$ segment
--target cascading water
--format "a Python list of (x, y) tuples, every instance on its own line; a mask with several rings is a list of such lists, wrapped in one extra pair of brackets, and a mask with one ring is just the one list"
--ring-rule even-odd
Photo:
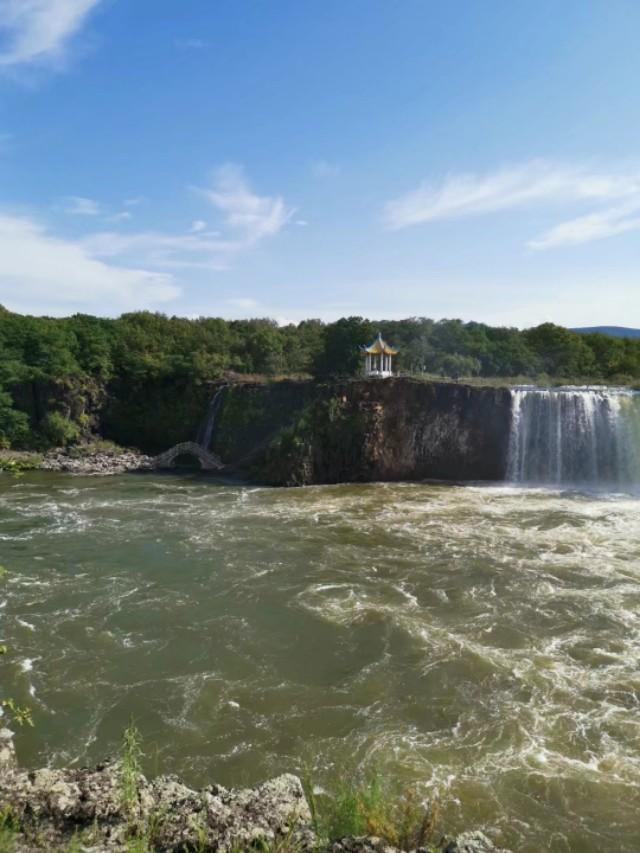
[(508, 481), (520, 483), (573, 484), (640, 486), (640, 394), (627, 389), (596, 387), (587, 388), (571, 387), (544, 389), (533, 387), (512, 388), (512, 418), (507, 475)]
[(206, 417), (199, 428), (196, 441), (204, 450), (209, 450), (211, 443), (215, 421), (222, 399), (222, 395), (228, 386), (226, 383), (216, 390), (210, 402)]

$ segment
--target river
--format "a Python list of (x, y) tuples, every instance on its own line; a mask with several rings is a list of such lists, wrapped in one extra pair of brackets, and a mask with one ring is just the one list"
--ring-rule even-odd
[(419, 781), (427, 793), (439, 792), (447, 829), (484, 828), (496, 841), (521, 851), (631, 851), (640, 848), (640, 502), (635, 496), (514, 487), (393, 484), (329, 486), (290, 490), (251, 488), (185, 474), (86, 478), (30, 472), (21, 478), (0, 475), (0, 562), (8, 572), (0, 584), (0, 639), (11, 651), (1, 665), (3, 688), (34, 709), (35, 728), (19, 730), (17, 744), (22, 764), (90, 764), (116, 751), (122, 730), (132, 714), (145, 738), (147, 772), (177, 772), (193, 785), (255, 783), (277, 773), (311, 767), (319, 783), (373, 765), (400, 781)]

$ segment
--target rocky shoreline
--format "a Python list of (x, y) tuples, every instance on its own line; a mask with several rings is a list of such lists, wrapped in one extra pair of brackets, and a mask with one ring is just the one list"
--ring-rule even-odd
[[(281, 853), (318, 853), (323, 850), (333, 853), (397, 853), (383, 839), (370, 837), (348, 838), (323, 843), (313, 830), (312, 815), (300, 780), (294, 775), (284, 774), (252, 789), (227, 789), (217, 785), (210, 785), (198, 791), (188, 788), (175, 776), (161, 776), (149, 782), (141, 773), (134, 773), (132, 794), (123, 797), (123, 768), (120, 762), (106, 762), (92, 769), (55, 769), (23, 770), (18, 767), (11, 732), (4, 728), (0, 732), (0, 843), (6, 836), (12, 853), (34, 853), (38, 851), (73, 851), (77, 853), (125, 853), (129, 851), (176, 851), (194, 852), (263, 850)], [(470, 832), (451, 839), (444, 837), (421, 849), (422, 853), (509, 853), (496, 847), (481, 832)]]
[(153, 470), (153, 458), (133, 449), (126, 449), (101, 441), (98, 446), (92, 444), (80, 445), (68, 448), (55, 448), (43, 454), (32, 451), (22, 451), (0, 450), (0, 470), (15, 474), (27, 471), (39, 470), (86, 475), (110, 475), (130, 472)]
[(90, 475), (110, 475), (136, 471), (152, 470), (152, 457), (145, 455), (133, 450), (96, 451), (78, 455), (57, 449), (49, 452), (42, 459), (39, 469), (49, 471)]

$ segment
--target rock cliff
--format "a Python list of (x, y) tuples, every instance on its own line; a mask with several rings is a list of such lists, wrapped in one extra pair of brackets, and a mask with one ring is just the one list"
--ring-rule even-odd
[(426, 382), (399, 378), (383, 380), (371, 379), (332, 384), (289, 383), (276, 394), (277, 385), (240, 386), (231, 390), (220, 411), (214, 434), (214, 448), (224, 461), (236, 466), (259, 481), (275, 485), (299, 485), (356, 481), (381, 481), (434, 479), (457, 480), (504, 480), (511, 419), (511, 396), (507, 389), (471, 387), (463, 384)]

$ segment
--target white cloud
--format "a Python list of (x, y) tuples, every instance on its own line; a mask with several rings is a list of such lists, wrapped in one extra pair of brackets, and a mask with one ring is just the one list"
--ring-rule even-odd
[(260, 303), (256, 300), (252, 298), (242, 297), (232, 298), (225, 300), (226, 304), (234, 308), (244, 311), (253, 311), (260, 307)]
[(82, 244), (87, 251), (94, 256), (108, 258), (121, 257), (156, 268), (186, 268), (219, 270), (228, 268), (230, 259), (242, 246), (236, 241), (221, 239), (205, 233), (176, 234), (154, 231), (127, 233), (109, 231), (91, 234), (83, 239)]
[(101, 214), (100, 204), (96, 201), (86, 197), (70, 196), (63, 200), (63, 211), (71, 215), (94, 216)]
[(313, 175), (318, 178), (327, 178), (336, 177), (340, 171), (340, 165), (324, 160), (319, 160), (314, 162), (311, 167)]
[(0, 66), (7, 67), (60, 59), (63, 55), (69, 41), (81, 28), (91, 11), (98, 6), (101, 0), (0, 0)]
[(154, 307), (158, 304), (176, 298), (180, 292), (170, 275), (141, 269), (108, 264), (96, 258), (84, 245), (52, 236), (39, 224), (28, 218), (0, 214), (0, 303), (13, 310), (32, 311), (62, 314), (80, 310), (108, 314), (131, 310)]
[(288, 208), (281, 196), (259, 196), (252, 191), (241, 167), (234, 164), (226, 164), (214, 172), (213, 187), (201, 190), (202, 194), (219, 210), (224, 214), (226, 225), (237, 234), (242, 244), (251, 245), (266, 237), (275, 235), (282, 229), (295, 212), (294, 208)]
[(198, 38), (185, 38), (181, 39), (176, 39), (175, 42), (176, 47), (180, 49), (195, 50), (200, 50), (207, 47), (207, 42)]
[(121, 258), (127, 263), (162, 269), (226, 270), (239, 254), (250, 249), (261, 240), (279, 233), (295, 211), (287, 207), (281, 197), (258, 196), (251, 190), (241, 169), (236, 166), (226, 166), (216, 172), (213, 187), (198, 192), (224, 214), (225, 231), (209, 230), (207, 222), (201, 219), (193, 220), (188, 233), (173, 233), (153, 230), (129, 233), (106, 231), (89, 234), (81, 241), (84, 248), (93, 256), (107, 258)]
[[(239, 167), (226, 167), (217, 172), (213, 186), (201, 192), (223, 215), (223, 231), (209, 230), (206, 220), (194, 220), (189, 231), (176, 233), (153, 230), (141, 231), (117, 230), (91, 231), (77, 239), (60, 239), (28, 216), (0, 215), (0, 303), (15, 310), (55, 313), (66, 313), (79, 310), (105, 314), (156, 306), (181, 294), (173, 274), (183, 270), (227, 270), (239, 255), (282, 229), (293, 214), (281, 197), (259, 196), (251, 190)], [(111, 213), (93, 199), (71, 196), (57, 210), (84, 217), (86, 222), (100, 213), (102, 221), (120, 222), (132, 218), (127, 208)]]
[(589, 200), (596, 201), (631, 198), (640, 195), (640, 172), (618, 173), (601, 173), (581, 167), (566, 166), (536, 160), (483, 175), (469, 174), (451, 175), (438, 185), (425, 184), (387, 203), (384, 213), (386, 224), (393, 229), (439, 220), (490, 213), (544, 203), (566, 204)]
[(540, 236), (528, 242), (529, 249), (542, 250), (564, 246), (581, 244), (613, 236), (631, 231), (640, 230), (640, 217), (635, 215), (640, 209), (640, 202), (612, 208), (578, 217), (559, 224)]
[(106, 221), (115, 222), (127, 221), (132, 219), (132, 214), (128, 211), (121, 211), (108, 217), (106, 217)]
[(141, 204), (143, 200), (142, 197), (134, 197), (123, 200), (123, 206), (128, 207), (137, 206)]

